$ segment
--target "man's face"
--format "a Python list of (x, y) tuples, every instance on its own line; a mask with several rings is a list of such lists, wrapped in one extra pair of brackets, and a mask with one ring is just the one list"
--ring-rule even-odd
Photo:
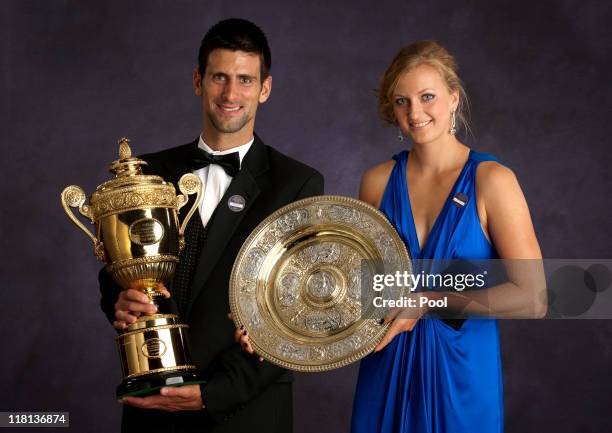
[(272, 76), (268, 76), (262, 83), (260, 73), (260, 58), (257, 54), (223, 49), (215, 49), (209, 55), (204, 78), (195, 70), (193, 76), (195, 94), (202, 97), (204, 122), (204, 129), (214, 128), (213, 132), (225, 134), (237, 134), (241, 139), (244, 134), (244, 141), (248, 141), (252, 137), (256, 112), (259, 103), (263, 103), (268, 99), (271, 89)]

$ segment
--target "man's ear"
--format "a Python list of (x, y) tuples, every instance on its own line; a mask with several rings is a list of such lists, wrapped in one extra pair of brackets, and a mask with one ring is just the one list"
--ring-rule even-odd
[(202, 96), (203, 92), (203, 85), (202, 81), (203, 77), (201, 76), (199, 71), (198, 68), (195, 68), (192, 73), (192, 81), (195, 95), (200, 96)]
[(269, 97), (271, 92), (272, 86), (272, 76), (270, 75), (265, 79), (263, 80), (262, 85), (262, 89), (259, 96), (259, 101), (260, 103), (264, 103)]

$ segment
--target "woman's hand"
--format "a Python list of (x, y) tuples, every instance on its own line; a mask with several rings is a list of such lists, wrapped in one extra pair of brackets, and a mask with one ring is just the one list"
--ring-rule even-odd
[(413, 329), (419, 319), (429, 311), (428, 305), (420, 306), (420, 298), (426, 294), (422, 293), (415, 293), (410, 296), (416, 300), (414, 307), (392, 308), (387, 314), (384, 319), (383, 324), (391, 323), (391, 324), (385, 335), (378, 345), (375, 347), (374, 352), (378, 352), (388, 345), (392, 341), (394, 337), (403, 332), (410, 331)]

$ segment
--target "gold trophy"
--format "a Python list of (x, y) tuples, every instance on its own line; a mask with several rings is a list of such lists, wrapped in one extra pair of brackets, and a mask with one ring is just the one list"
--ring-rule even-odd
[[(168, 285), (176, 269), (179, 251), (184, 247), (184, 231), (201, 200), (202, 183), (196, 175), (189, 173), (182, 176), (177, 184), (181, 194), (177, 195), (174, 186), (158, 176), (143, 174), (141, 168), (146, 162), (132, 156), (128, 139), (119, 139), (119, 159), (111, 164), (109, 169), (116, 177), (100, 185), (91, 196), (89, 204), (85, 204), (86, 197), (82, 188), (74, 185), (66, 187), (61, 194), (61, 203), (69, 218), (93, 240), (95, 256), (106, 265), (106, 269), (116, 283), (124, 289), (137, 288), (147, 295), (150, 303), (159, 306), (163, 296), (158, 289), (159, 283)], [(163, 386), (177, 386), (202, 382), (191, 360), (188, 344), (188, 325), (180, 323), (178, 316), (174, 314), (160, 314), (143, 314), (116, 338), (124, 377), (116, 392), (118, 398), (133, 395), (145, 395), (153, 393)], [(185, 205), (192, 194), (196, 194), (195, 202), (179, 227), (178, 210)], [(75, 208), (96, 227), (96, 235), (92, 234), (77, 218), (69, 207)]]

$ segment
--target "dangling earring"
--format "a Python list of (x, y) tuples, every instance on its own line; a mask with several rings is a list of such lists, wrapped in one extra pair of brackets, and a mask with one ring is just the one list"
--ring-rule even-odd
[(451, 121), (450, 134), (454, 136), (457, 130), (456, 127), (456, 116), (455, 111), (452, 111), (451, 116)]
[(404, 139), (404, 137), (400, 128), (398, 128), (398, 135), (397, 137), (399, 141), (403, 141)]

